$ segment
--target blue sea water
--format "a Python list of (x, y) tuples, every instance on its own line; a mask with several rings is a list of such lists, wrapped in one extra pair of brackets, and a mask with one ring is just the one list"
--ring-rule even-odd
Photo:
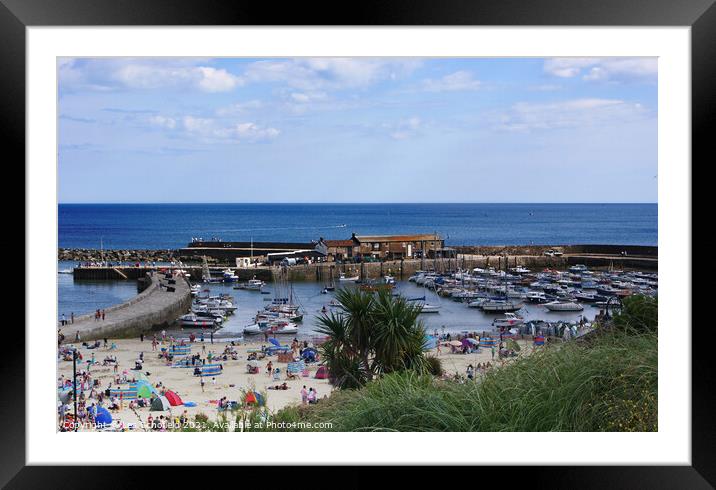
[(607, 244), (642, 245), (656, 245), (658, 206), (654, 203), (640, 204), (60, 204), (58, 209), (59, 233), (59, 248), (99, 248), (100, 244), (109, 249), (139, 248), (154, 249), (171, 249), (185, 246), (194, 237), (218, 237), (224, 240), (305, 242), (322, 237), (329, 239), (348, 239), (352, 234), (397, 234), (437, 232), (445, 238), (448, 245)]

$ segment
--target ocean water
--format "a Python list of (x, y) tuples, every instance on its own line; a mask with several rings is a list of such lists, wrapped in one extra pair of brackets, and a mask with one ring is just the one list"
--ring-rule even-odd
[(657, 245), (657, 204), (644, 204), (60, 204), (58, 210), (59, 248), (99, 248), (101, 243), (107, 249), (142, 248), (151, 249), (171, 249), (185, 246), (194, 237), (217, 238), (236, 241), (272, 241), (305, 242), (322, 237), (326, 239), (348, 239), (352, 234), (398, 234), (439, 232), (448, 245), (608, 244)]
[[(72, 312), (76, 316), (94, 312), (97, 308), (102, 309), (127, 301), (138, 294), (138, 288), (137, 281), (74, 280), (72, 274), (58, 274), (57, 282), (58, 292), (58, 320), (63, 313), (69, 321)], [(58, 270), (70, 270), (77, 265), (74, 261), (58, 261)]]

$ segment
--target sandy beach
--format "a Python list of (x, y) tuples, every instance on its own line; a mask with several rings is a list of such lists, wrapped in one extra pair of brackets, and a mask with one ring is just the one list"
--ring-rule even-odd
[[(140, 353), (144, 353), (143, 373), (149, 373), (145, 378), (155, 387), (159, 385), (178, 394), (184, 402), (195, 402), (195, 407), (175, 406), (166, 411), (150, 411), (148, 407), (130, 409), (128, 401), (122, 401), (120, 409), (112, 413), (113, 423), (128, 429), (142, 430), (150, 413), (154, 419), (160, 415), (178, 417), (185, 412), (192, 420), (195, 415), (203, 413), (211, 420), (218, 419), (217, 401), (226, 396), (229, 401), (241, 401), (243, 390), (254, 390), (266, 395), (266, 405), (269, 410), (276, 411), (288, 405), (301, 405), (301, 390), (304, 385), (317, 391), (319, 400), (325, 396), (330, 396), (333, 388), (327, 379), (315, 379), (319, 364), (307, 364), (308, 376), (301, 376), (297, 379), (286, 379), (286, 362), (279, 362), (276, 355), (257, 361), (260, 368), (258, 374), (248, 374), (247, 369), (247, 358), (250, 352), (270, 344), (261, 341), (235, 342), (233, 348), (237, 353), (237, 360), (217, 361), (223, 365), (223, 373), (214, 377), (204, 377), (205, 387), (201, 388), (200, 377), (193, 375), (193, 369), (173, 367), (159, 356), (162, 347), (169, 347), (169, 341), (159, 344), (156, 351), (152, 350), (152, 337), (146, 337), (143, 342), (138, 339), (109, 340), (106, 349), (103, 345), (94, 349), (80, 348), (84, 360), (78, 366), (78, 372), (86, 371), (89, 360), (94, 352), (97, 363), (89, 368), (92, 380), (98, 379), (100, 383), (99, 390), (105, 390), (111, 382), (113, 388), (126, 388), (138, 371), (132, 370)], [(467, 365), (490, 362), (496, 369), (501, 362), (492, 358), (491, 350), (486, 348), (470, 354), (450, 353), (450, 347), (443, 345), (439, 351), (432, 349), (428, 354), (440, 357), (446, 377), (458, 374), (465, 376)], [(213, 344), (208, 339), (203, 343), (199, 341), (190, 344), (192, 354), (200, 354), (202, 358), (222, 354), (231, 341), (224, 339), (215, 339)], [(59, 359), (57, 378), (72, 379), (72, 362)], [(281, 371), (280, 380), (276, 380), (266, 372), (269, 361)], [(106, 356), (116, 356), (118, 363), (116, 373), (113, 365), (101, 366)], [(522, 356), (532, 350), (527, 341), (520, 341)], [(289, 386), (287, 390), (274, 390), (268, 388), (285, 383)], [(126, 375), (128, 381), (117, 385), (116, 378)], [(104, 407), (109, 406), (109, 400), (105, 398)], [(281, 339), (282, 344), (291, 343), (286, 339)]]

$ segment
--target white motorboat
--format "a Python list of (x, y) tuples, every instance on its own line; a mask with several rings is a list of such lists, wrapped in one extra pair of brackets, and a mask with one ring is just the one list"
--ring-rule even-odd
[(493, 321), (493, 326), (498, 327), (513, 327), (524, 323), (524, 318), (520, 316), (513, 313), (505, 313), (505, 316), (502, 318), (498, 318)]
[(385, 276), (384, 277), (384, 283), (387, 284), (395, 284), (395, 280), (393, 276), (387, 275)]
[(270, 321), (267, 320), (263, 321), (259, 321), (252, 325), (247, 326), (243, 329), (243, 333), (250, 335), (266, 333), (273, 334), (294, 334), (298, 332), (298, 326), (294, 323), (281, 320), (276, 320)]
[(201, 286), (197, 284), (195, 284), (190, 287), (191, 296), (196, 296), (201, 290)]
[(510, 271), (517, 274), (527, 274), (531, 272), (530, 270), (522, 266), (516, 266), (518, 267), (511, 268)]
[(486, 312), (513, 312), (518, 310), (523, 307), (523, 303), (518, 301), (510, 300), (499, 300), (489, 299), (482, 303), (481, 309)]
[(439, 313), (440, 306), (438, 305), (433, 305), (426, 303), (424, 303), (419, 305), (420, 309), (420, 313)]
[(178, 322), (182, 327), (194, 327), (209, 328), (213, 328), (217, 326), (217, 324), (214, 318), (201, 317), (195, 314), (191, 313), (179, 317)]
[(526, 301), (533, 303), (545, 303), (549, 301), (544, 292), (542, 291), (531, 291), (526, 294)]
[(265, 286), (265, 282), (254, 278), (244, 283), (239, 284), (233, 288), (236, 289), (240, 289), (254, 291), (261, 291), (264, 286)]
[(588, 270), (587, 266), (583, 264), (576, 264), (578, 265), (571, 266), (569, 269), (570, 272), (575, 273), (580, 273)]
[(344, 282), (355, 282), (359, 280), (359, 276), (356, 276), (346, 277), (344, 273), (340, 273), (339, 280), (339, 281)]
[(227, 268), (223, 272), (222, 277), (222, 281), (225, 282), (234, 282), (238, 281), (239, 277), (232, 270)]
[(566, 312), (575, 311), (581, 311), (585, 308), (581, 304), (574, 302), (556, 301), (555, 301), (544, 304), (544, 306), (550, 311), (562, 311)]

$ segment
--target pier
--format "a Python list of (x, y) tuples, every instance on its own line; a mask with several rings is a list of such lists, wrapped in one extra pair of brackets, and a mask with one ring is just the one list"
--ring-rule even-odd
[[(93, 313), (74, 318), (74, 322), (60, 327), (61, 331), (65, 336), (64, 343), (74, 343), (77, 331), (82, 341), (109, 338), (134, 337), (160, 327), (165, 327), (172, 323), (181, 315), (187, 312), (191, 305), (190, 285), (187, 280), (180, 276), (173, 276), (171, 280), (166, 278), (163, 274), (148, 272), (142, 279), (146, 284), (145, 289), (135, 297), (121, 304), (105, 309), (105, 319), (96, 320)], [(106, 270), (111, 268), (103, 268), (103, 273), (110, 274)], [(126, 269), (118, 270), (116, 272), (125, 272)], [(125, 279), (131, 275), (124, 273)], [(115, 278), (122, 278), (121, 274)], [(71, 318), (67, 317), (68, 323)]]

